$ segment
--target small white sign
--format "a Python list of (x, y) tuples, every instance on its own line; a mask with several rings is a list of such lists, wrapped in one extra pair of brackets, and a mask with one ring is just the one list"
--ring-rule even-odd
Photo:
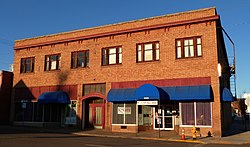
[(124, 107), (118, 107), (118, 111), (117, 109), (118, 112), (116, 113), (121, 114), (131, 114), (131, 107), (126, 107), (124, 110)]
[(137, 101), (137, 105), (158, 105), (158, 101)]
[(158, 118), (157, 120), (157, 124), (159, 124), (160, 126), (161, 122), (161, 118)]

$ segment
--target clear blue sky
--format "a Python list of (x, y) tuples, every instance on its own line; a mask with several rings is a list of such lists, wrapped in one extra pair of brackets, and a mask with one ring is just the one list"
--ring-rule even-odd
[[(237, 95), (239, 96), (244, 92), (250, 93), (250, 79), (248, 75), (250, 75), (250, 49), (248, 43), (250, 43), (250, 0), (0, 0), (0, 70), (9, 70), (9, 65), (13, 63), (13, 46), (15, 40), (68, 31), (121, 22), (162, 15), (215, 6), (219, 15), (221, 16), (221, 21), (224, 28), (235, 43), (237, 52)], [(232, 45), (225, 39), (227, 47), (228, 55), (232, 56)]]

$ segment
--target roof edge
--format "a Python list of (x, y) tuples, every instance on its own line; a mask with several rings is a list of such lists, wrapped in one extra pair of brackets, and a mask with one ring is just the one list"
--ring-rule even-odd
[(15, 42), (27, 41), (28, 40), (37, 39), (46, 37), (50, 37), (55, 36), (67, 34), (74, 33), (82, 31), (92, 30), (94, 29), (103, 28), (111, 26), (115, 26), (124, 24), (136, 22), (149, 20), (157, 18), (167, 17), (176, 16), (184, 14), (192, 13), (197, 12), (204, 11), (208, 10), (215, 9), (215, 15), (217, 14), (216, 9), (216, 7), (207, 7), (209, 8), (205, 8), (193, 10), (181, 12), (174, 13), (172, 14), (168, 14), (164, 15), (156, 16), (145, 18), (134, 20), (122, 22), (111, 24), (104, 25), (100, 26), (98, 26), (87, 28), (80, 29), (76, 30), (61, 32), (62, 33), (57, 33), (45, 35), (40, 36), (36, 37), (27, 38), (23, 39), (15, 40)]

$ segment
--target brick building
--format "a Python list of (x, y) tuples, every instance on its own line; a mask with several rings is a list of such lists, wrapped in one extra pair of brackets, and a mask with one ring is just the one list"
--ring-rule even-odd
[(230, 104), (233, 99), (230, 89), (230, 71), (221, 28), (220, 18), (215, 8), (207, 8), (198, 10), (161, 16), (97, 27), (19, 40), (15, 41), (14, 70), (14, 91), (13, 102), (14, 106), (13, 113), (13, 121), (17, 124), (21, 122), (31, 125), (76, 125), (84, 129), (91, 127), (113, 131), (126, 132), (134, 132), (152, 130), (174, 130), (178, 132), (181, 128), (185, 128), (188, 135), (193, 126), (197, 126), (204, 137), (209, 131), (215, 136), (221, 136), (224, 130), (230, 126), (231, 120), (231, 113), (227, 113), (231, 108)]
[(12, 72), (4, 71), (0, 71), (0, 101), (1, 99), (0, 108), (0, 125), (4, 125), (9, 124), (10, 120), (10, 115), (11, 97), (11, 93), (13, 82), (13, 74)]

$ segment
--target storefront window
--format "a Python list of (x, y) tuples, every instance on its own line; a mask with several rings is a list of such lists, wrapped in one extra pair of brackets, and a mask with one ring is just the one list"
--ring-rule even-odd
[(180, 103), (181, 112), (181, 116), (182, 124), (183, 125), (207, 126), (211, 126), (212, 122), (212, 115), (211, 103), (209, 102), (190, 102), (186, 103)]
[(113, 104), (113, 124), (136, 124), (136, 104), (132, 103), (130, 104)]
[(77, 101), (71, 101), (71, 102), (66, 108), (66, 115), (65, 124), (76, 124), (76, 107)]

